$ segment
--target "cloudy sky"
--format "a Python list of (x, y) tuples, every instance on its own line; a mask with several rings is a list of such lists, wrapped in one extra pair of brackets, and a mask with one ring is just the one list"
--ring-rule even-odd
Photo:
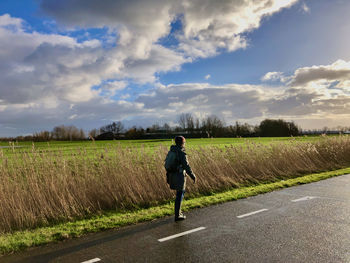
[(123, 121), (126, 126), (170, 123), (175, 126), (179, 113), (191, 113), (200, 118), (214, 114), (225, 120), (227, 125), (237, 121), (255, 124), (266, 118), (281, 118), (294, 121), (305, 129), (350, 125), (350, 0), (116, 0), (0, 0), (0, 136), (11, 136), (27, 134), (45, 129), (50, 131), (56, 124), (74, 125), (87, 130), (118, 120)]

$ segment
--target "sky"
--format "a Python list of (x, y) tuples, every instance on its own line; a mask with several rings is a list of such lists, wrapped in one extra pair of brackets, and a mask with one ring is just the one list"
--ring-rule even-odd
[(294, 122), (304, 129), (320, 129), (324, 127), (350, 126), (350, 15), (350, 1), (345, 0), (110, 0), (0, 0), (0, 136), (25, 135), (44, 130), (49, 130), (58, 125), (74, 125), (87, 131), (115, 121), (122, 121), (126, 127), (168, 123), (176, 126), (180, 113), (191, 113), (198, 118), (215, 115), (224, 120), (227, 125), (233, 124), (237, 121), (255, 124), (266, 118), (280, 118)]

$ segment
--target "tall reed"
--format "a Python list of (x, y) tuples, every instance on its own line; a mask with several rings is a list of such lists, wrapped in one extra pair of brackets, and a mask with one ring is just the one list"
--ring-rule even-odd
[[(30, 151), (14, 150), (11, 156), (0, 151), (0, 233), (36, 227), (84, 217), (97, 214), (107, 210), (132, 209), (136, 207), (144, 207), (157, 204), (173, 198), (174, 194), (169, 188), (165, 180), (164, 159), (168, 150), (164, 145), (154, 149), (144, 147), (131, 147), (111, 146), (105, 148), (103, 152), (96, 150), (96, 155), (88, 154), (83, 147), (67, 154), (60, 151), (40, 150), (34, 148)], [(231, 188), (295, 177), (305, 174), (335, 169), (350, 166), (350, 137), (346, 136), (323, 138), (313, 143), (297, 142), (284, 143), (265, 145), (248, 141), (242, 146), (227, 146), (223, 148), (211, 146), (188, 149), (189, 161), (198, 179), (198, 184), (187, 183), (189, 195), (198, 195)]]

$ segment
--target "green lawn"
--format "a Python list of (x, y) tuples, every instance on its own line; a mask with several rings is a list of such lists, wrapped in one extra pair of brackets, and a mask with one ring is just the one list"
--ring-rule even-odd
[[(115, 150), (115, 147), (122, 147), (139, 148), (144, 147), (143, 152), (152, 154), (155, 149), (162, 145), (168, 148), (175, 142), (171, 139), (155, 139), (151, 140), (120, 140), (98, 141), (66, 141), (34, 142), (15, 142), (10, 144), (7, 142), (0, 142), (0, 157), (3, 156), (7, 157), (8, 161), (21, 162), (22, 158), (26, 158), (27, 154), (32, 155), (33, 147), (34, 147), (36, 153), (41, 153), (52, 158), (57, 158), (54, 156), (67, 156), (68, 159), (75, 159), (80, 156), (94, 158), (103, 155), (108, 152), (110, 156), (119, 152)], [(226, 146), (249, 147), (250, 144), (259, 144), (268, 145), (284, 143), (285, 144), (299, 142), (315, 142), (323, 138), (320, 136), (302, 136), (298, 137), (274, 137), (240, 138), (206, 138), (186, 139), (186, 146), (187, 150), (195, 149), (199, 147), (214, 147), (225, 148)]]
[[(170, 146), (173, 142), (171, 139), (157, 139), (153, 140), (124, 140), (102, 141), (61, 141), (39, 142), (31, 143), (33, 142), (15, 142), (14, 144), (15, 148), (2, 148), (3, 153), (10, 153), (14, 151), (27, 151), (32, 149), (33, 145), (37, 149), (54, 150), (52, 151), (58, 150), (68, 152), (82, 148), (93, 150), (102, 149), (119, 145), (129, 147), (156, 147), (160, 145)], [(230, 145), (243, 145), (250, 142), (265, 144), (274, 143), (286, 143), (295, 141), (306, 142), (312, 142), (320, 139), (320, 136), (310, 136), (308, 137), (272, 137), (250, 138), (217, 138), (187, 139), (186, 144), (187, 148), (203, 146), (217, 146), (222, 147)], [(0, 142), (0, 147), (6, 147), (10, 146), (8, 142)]]

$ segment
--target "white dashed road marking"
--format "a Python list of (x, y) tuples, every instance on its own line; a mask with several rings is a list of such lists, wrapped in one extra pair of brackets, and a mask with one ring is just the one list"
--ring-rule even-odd
[(292, 200), (290, 201), (293, 202), (305, 201), (317, 198), (317, 197), (310, 196), (306, 196), (298, 199)]
[(237, 218), (242, 218), (252, 215), (266, 211), (268, 211), (268, 209), (263, 209), (255, 211), (249, 213), (237, 216)]
[(162, 242), (172, 239), (182, 236), (195, 232), (206, 229), (206, 227), (200, 227), (187, 231), (177, 234), (163, 238), (157, 240), (160, 242)]
[(95, 259), (91, 259), (80, 263), (92, 263), (97, 262), (102, 260), (99, 258), (93, 258)]

